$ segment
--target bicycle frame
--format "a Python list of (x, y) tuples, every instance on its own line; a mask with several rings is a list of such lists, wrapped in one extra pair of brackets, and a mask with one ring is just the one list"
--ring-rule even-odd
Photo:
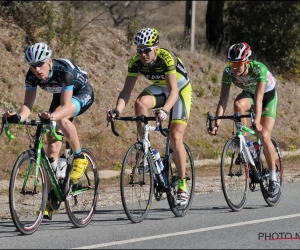
[[(138, 116), (136, 117), (119, 117), (115, 118), (116, 120), (135, 121), (140, 121), (144, 123), (142, 136), (141, 141), (141, 142), (143, 146), (144, 153), (143, 164), (147, 165), (147, 157), (150, 151), (151, 158), (154, 159), (153, 152), (153, 150), (150, 144), (149, 137), (149, 133), (152, 131), (160, 131), (163, 135), (167, 137), (167, 140), (169, 139), (168, 133), (162, 127), (162, 126), (161, 122), (159, 122), (157, 117)], [(164, 181), (161, 173), (159, 173), (156, 167), (153, 167), (153, 171), (156, 178), (157, 181), (158, 179), (159, 186), (165, 188), (165, 181)], [(112, 121), (111, 126), (113, 132), (116, 136), (120, 136), (119, 135), (116, 131), (114, 125)], [(166, 151), (164, 152), (168, 153), (170, 148), (169, 142), (167, 141), (166, 146)], [(154, 121), (156, 122), (156, 126), (150, 126), (148, 122), (150, 121)], [(154, 162), (156, 165), (155, 161)]]
[(206, 126), (209, 126), (211, 132), (212, 130), (212, 123), (214, 120), (223, 119), (230, 119), (234, 121), (235, 122), (236, 130), (235, 136), (240, 138), (239, 142), (240, 142), (239, 148), (242, 149), (241, 152), (244, 156), (246, 163), (250, 163), (253, 167), (255, 164), (252, 156), (246, 142), (243, 132), (246, 132), (256, 137), (256, 141), (261, 145), (261, 141), (259, 135), (252, 129), (243, 125), (241, 121), (242, 118), (251, 118), (251, 123), (253, 128), (254, 126), (254, 119), (255, 115), (253, 109), (250, 109), (250, 114), (242, 115), (239, 112), (235, 112), (233, 115), (229, 116), (218, 116), (212, 117), (212, 116), (209, 111), (207, 114), (207, 119)]
[[(56, 178), (49, 161), (44, 150), (43, 145), (43, 141), (42, 139), (44, 134), (50, 134), (57, 140), (62, 141), (64, 138), (56, 133), (56, 121), (50, 121), (50, 128), (44, 127), (42, 126), (46, 124), (44, 124), (40, 121), (32, 120), (26, 120), (28, 121), (19, 122), (18, 125), (26, 125), (37, 126), (36, 133), (34, 141), (34, 145), (31, 151), (33, 155), (36, 155), (36, 169), (34, 179), (34, 190), (35, 192), (38, 180), (38, 175), (40, 170), (41, 164), (43, 165), (50, 182), (52, 188), (56, 197), (58, 202), (64, 201), (67, 194), (67, 192), (63, 192), (59, 186), (58, 180)], [(5, 122), (4, 127), (6, 136), (10, 139), (14, 139), (16, 137), (10, 133), (9, 128), (10, 123)], [(22, 191), (26, 185), (32, 165), (31, 167), (31, 160), (30, 162), (27, 171), (25, 175), (24, 181)], [(71, 149), (66, 149), (69, 150)]]

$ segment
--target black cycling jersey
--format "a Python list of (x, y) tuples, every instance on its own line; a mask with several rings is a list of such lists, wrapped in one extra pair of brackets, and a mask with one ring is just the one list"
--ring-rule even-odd
[(52, 70), (50, 71), (48, 80), (42, 80), (37, 78), (33, 72), (29, 69), (26, 76), (25, 82), (26, 90), (36, 89), (38, 85), (42, 89), (48, 92), (53, 93), (61, 93), (62, 90), (73, 90), (74, 95), (81, 89), (85, 87), (88, 83), (88, 74), (79, 67), (71, 62), (70, 60), (63, 58), (58, 59), (52, 59)]

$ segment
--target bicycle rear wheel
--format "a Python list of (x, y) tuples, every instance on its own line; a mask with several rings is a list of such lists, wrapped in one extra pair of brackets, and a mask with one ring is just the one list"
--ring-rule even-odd
[(148, 214), (152, 201), (154, 189), (154, 181), (152, 167), (154, 163), (149, 153), (147, 156), (147, 160), (149, 168), (149, 172), (145, 173), (143, 170), (140, 174), (139, 171), (139, 165), (143, 162), (144, 156), (144, 152), (143, 147), (141, 143), (137, 142), (130, 147), (127, 152), (123, 161), (121, 175), (120, 186), (122, 202), (123, 207), (126, 214), (129, 220), (134, 223), (138, 223), (143, 221)]
[(168, 160), (169, 164), (167, 168), (167, 187), (168, 185), (167, 197), (168, 203), (171, 210), (176, 217), (181, 217), (185, 216), (191, 207), (194, 195), (195, 183), (195, 172), (194, 163), (191, 151), (185, 142), (184, 145), (186, 152), (186, 179), (187, 191), (189, 195), (189, 199), (187, 204), (183, 206), (178, 206), (175, 204), (178, 188), (178, 184), (177, 186), (178, 181), (177, 170), (174, 160), (174, 154), (171, 148)]
[(266, 160), (263, 153), (263, 147), (261, 147), (260, 152), (260, 157), (262, 176), (260, 183), (261, 191), (264, 199), (269, 206), (275, 206), (279, 203), (281, 196), (283, 185), (283, 172), (282, 157), (279, 146), (277, 142), (274, 138), (271, 138), (272, 143), (274, 147), (276, 157), (275, 159), (276, 169), (276, 173), (277, 179), (280, 184), (280, 190), (278, 194), (274, 197), (270, 197), (268, 194), (269, 180), (269, 171)]
[(35, 232), (41, 224), (43, 217), (47, 199), (46, 178), (42, 161), (37, 174), (36, 173), (36, 156), (29, 149), (20, 155), (16, 161), (12, 170), (9, 187), (9, 205), (12, 218), (14, 224), (21, 234), (25, 235), (29, 235)]
[[(82, 151), (88, 161), (88, 166), (86, 167), (85, 174), (76, 183), (72, 184), (70, 191), (66, 199), (65, 204), (66, 210), (69, 218), (75, 227), (81, 228), (86, 226), (90, 223), (95, 212), (98, 200), (99, 194), (99, 187), (100, 183), (98, 171), (97, 163), (95, 158), (90, 150), (86, 148), (82, 148)], [(71, 157), (69, 161), (71, 167), (73, 163), (73, 157)], [(70, 179), (68, 183), (71, 183)], [(70, 167), (67, 169), (71, 169)]]
[(221, 180), (223, 193), (226, 201), (229, 207), (234, 211), (238, 211), (242, 210), (246, 203), (248, 193), (249, 189), (249, 170), (246, 164), (243, 164), (241, 157), (239, 145), (240, 141), (239, 137), (235, 137), (229, 139), (225, 144), (223, 149), (221, 163)]

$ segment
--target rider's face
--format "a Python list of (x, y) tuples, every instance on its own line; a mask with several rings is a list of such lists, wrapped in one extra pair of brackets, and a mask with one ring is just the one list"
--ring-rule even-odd
[(138, 46), (137, 47), (137, 52), (139, 56), (139, 57), (143, 64), (148, 64), (155, 60), (156, 56), (156, 51), (157, 53), (158, 47), (156, 46), (150, 47), (148, 46), (140, 45)]
[(35, 64), (30, 65), (30, 68), (34, 74), (35, 74), (38, 79), (44, 79), (44, 80), (48, 78), (49, 77), (50, 67), (51, 59), (47, 59), (49, 60), (45, 62), (39, 62)]
[[(247, 60), (248, 61), (240, 62), (229, 62), (229, 63), (231, 67), (231, 71), (233, 74), (238, 76), (239, 75), (247, 73), (246, 71), (247, 71), (247, 66), (248, 68), (249, 61)], [(245, 68), (246, 66), (246, 69)]]

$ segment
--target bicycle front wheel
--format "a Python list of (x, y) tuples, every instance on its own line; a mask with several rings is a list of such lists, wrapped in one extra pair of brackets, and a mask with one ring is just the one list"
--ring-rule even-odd
[(123, 161), (121, 175), (120, 185), (122, 204), (125, 212), (129, 220), (134, 223), (138, 223), (144, 220), (148, 214), (152, 201), (154, 189), (153, 174), (152, 167), (154, 163), (149, 153), (147, 156), (147, 164), (149, 164), (139, 171), (139, 166), (143, 163), (144, 155), (144, 151), (143, 147), (141, 143), (137, 142), (130, 147), (127, 152)]
[(274, 138), (271, 138), (272, 143), (274, 147), (275, 153), (276, 176), (280, 185), (280, 189), (279, 193), (275, 196), (274, 197), (270, 197), (268, 193), (269, 181), (269, 171), (267, 163), (263, 153), (263, 147), (261, 147), (260, 152), (261, 171), (262, 171), (261, 175), (262, 175), (260, 182), (261, 191), (264, 199), (269, 206), (275, 206), (279, 203), (281, 196), (283, 185), (283, 174), (282, 155), (279, 146), (277, 142)]
[(229, 207), (234, 211), (238, 211), (242, 210), (246, 203), (248, 193), (249, 189), (249, 170), (247, 166), (241, 158), (240, 150), (239, 146), (240, 140), (237, 136), (236, 138), (231, 138), (225, 143), (222, 154), (220, 171), (221, 177), (222, 188), (225, 199)]
[[(86, 148), (82, 148), (82, 151), (88, 161), (88, 164), (85, 171), (84, 175), (75, 183), (71, 185), (70, 191), (66, 199), (65, 203), (66, 211), (70, 220), (75, 227), (81, 228), (86, 226), (90, 223), (95, 212), (98, 200), (99, 194), (99, 187), (100, 183), (98, 171), (97, 163), (95, 158), (90, 150)], [(73, 161), (73, 156), (70, 162), (72, 167)], [(71, 183), (71, 181), (68, 182)]]
[(35, 232), (40, 225), (42, 221), (47, 199), (46, 179), (44, 169), (41, 161), (41, 167), (37, 167), (36, 162), (36, 156), (29, 150), (23, 152), (16, 161), (12, 170), (9, 187), (9, 205), (12, 218), (14, 224), (20, 233), (24, 235), (29, 235)]
[(186, 164), (185, 166), (187, 191), (189, 196), (187, 204), (180, 206), (176, 205), (176, 199), (178, 188), (178, 184), (177, 186), (178, 181), (177, 170), (174, 160), (174, 154), (171, 148), (170, 151), (169, 158), (168, 160), (169, 164), (167, 167), (167, 187), (168, 185), (167, 197), (168, 203), (171, 210), (176, 217), (181, 217), (185, 216), (191, 207), (194, 195), (195, 183), (195, 172), (194, 163), (191, 151), (189, 147), (184, 143), (186, 154)]

